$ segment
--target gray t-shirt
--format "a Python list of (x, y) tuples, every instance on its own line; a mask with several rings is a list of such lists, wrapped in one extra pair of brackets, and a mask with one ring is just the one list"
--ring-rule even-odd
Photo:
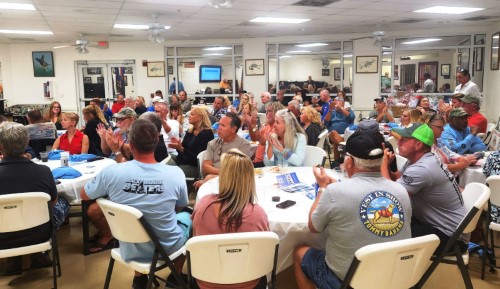
[(220, 138), (213, 139), (208, 143), (206, 152), (204, 158), (206, 160), (212, 160), (212, 165), (217, 168), (220, 168), (220, 163), (221, 155), (231, 149), (235, 148), (241, 151), (249, 157), (251, 157), (251, 147), (249, 142), (242, 138), (237, 135), (233, 141), (226, 143)]
[(317, 232), (321, 232), (326, 230), (328, 235), (326, 243), (326, 262), (328, 266), (340, 279), (344, 278), (356, 251), (363, 246), (371, 244), (411, 238), (411, 227), (410, 223), (412, 214), (409, 196), (405, 189), (400, 185), (386, 179), (378, 172), (365, 172), (355, 174), (349, 179), (329, 185), (324, 191), (312, 216), (312, 223)]
[[(433, 153), (429, 152), (422, 156), (417, 162), (406, 167), (402, 175), (396, 182), (403, 185), (411, 196), (411, 199), (414, 217), (421, 222), (438, 229), (450, 237), (456, 229), (466, 213), (459, 187), (455, 180), (453, 175), (439, 162)], [(469, 237), (461, 235), (460, 239), (467, 242)]]

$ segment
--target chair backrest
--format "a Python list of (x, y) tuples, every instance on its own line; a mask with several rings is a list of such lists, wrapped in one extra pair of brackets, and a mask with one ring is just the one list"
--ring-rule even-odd
[(28, 193), (21, 193), (2, 195), (0, 197), (0, 233), (13, 232), (28, 229), (49, 222), (50, 218), (49, 207), (48, 203), (50, 200), (50, 194), (39, 192), (30, 192)]
[(29, 144), (28, 144), (35, 152), (37, 157), (39, 157), (39, 153), (45, 151), (47, 151), (47, 147), (49, 147), (51, 148), (55, 141), (55, 138), (50, 138), (52, 139), (35, 139), (29, 140)]
[(326, 156), (326, 152), (321, 148), (316, 146), (306, 146), (306, 152), (303, 164), (304, 167), (311, 167), (319, 164), (322, 165), (323, 161)]
[[(479, 183), (474, 182), (467, 184), (462, 194), (462, 197), (464, 201), (464, 206), (467, 211), (466, 217), (462, 221), (461, 226), (466, 225), (462, 233), (470, 233), (475, 229), (480, 216), (487, 202), (490, 197), (490, 189), (486, 185)], [(474, 215), (467, 225), (463, 223), (467, 221), (467, 216), (471, 214), (475, 214)]]
[(401, 171), (406, 163), (408, 162), (408, 159), (397, 154), (396, 155), (396, 159), (397, 167), (398, 171)]
[(398, 141), (394, 136), (390, 136), (387, 140), (387, 142), (389, 142), (393, 147), (395, 154), (398, 155), (399, 153), (398, 145)]
[(263, 125), (266, 123), (266, 113), (257, 113), (257, 115), (260, 121), (260, 124)]
[(205, 178), (204, 177), (202, 166), (203, 167), (204, 156), (206, 152), (207, 151), (201, 151), (197, 156), (198, 170), (199, 174), (199, 178), (201, 179)]
[(171, 159), (171, 155), (169, 154), (165, 159), (160, 162), (161, 163), (166, 165)]
[(498, 206), (500, 206), (500, 175), (493, 175), (495, 176), (491, 176), (486, 179), (486, 183), (490, 189), (491, 192), (490, 199), (491, 204)]
[(500, 149), (500, 131), (493, 129), (491, 132), (491, 138), (489, 142), (488, 149), (494, 151), (496, 151)]
[(185, 245), (188, 258), (188, 269), (193, 277), (203, 281), (220, 284), (233, 284), (240, 283), (257, 279), (267, 274), (275, 269), (275, 259), (279, 242), (279, 238), (275, 232), (246, 232), (244, 233), (234, 233), (211, 235), (197, 236), (188, 240)]
[(119, 204), (103, 198), (98, 198), (97, 202), (101, 209), (110, 227), (113, 237), (121, 241), (132, 243), (141, 243), (150, 241), (151, 239), (140, 220), (143, 215), (139, 210), (130, 206)]
[(326, 129), (322, 131), (318, 137), (318, 142), (316, 146), (322, 149), (324, 148), (324, 144), (326, 139), (328, 135), (328, 130)]
[[(382, 289), (394, 289), (409, 288), (415, 285), (420, 279), (431, 263), (430, 259), (433, 253), (439, 244), (440, 240), (436, 235), (432, 234), (421, 237), (369, 245), (362, 247), (355, 252), (355, 257), (348, 271), (341, 288), (347, 288), (350, 286), (355, 289), (359, 288)], [(383, 272), (381, 275), (381, 268)]]

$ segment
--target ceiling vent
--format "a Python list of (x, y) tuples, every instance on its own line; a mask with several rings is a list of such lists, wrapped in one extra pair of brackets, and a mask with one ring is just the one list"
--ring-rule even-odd
[(426, 21), (429, 19), (405, 19), (403, 20), (391, 22), (393, 23), (410, 24), (416, 23), (424, 21)]
[(302, 0), (291, 5), (294, 6), (298, 6), (317, 7), (323, 7), (331, 4), (336, 2), (340, 2), (342, 0)]
[(491, 16), (475, 16), (477, 17), (472, 17), (463, 19), (463, 20), (468, 21), (482, 21), (494, 19), (498, 18), (499, 17)]

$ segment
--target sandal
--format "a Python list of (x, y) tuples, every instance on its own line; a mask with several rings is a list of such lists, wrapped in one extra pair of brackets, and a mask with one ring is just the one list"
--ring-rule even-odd
[[(113, 238), (105, 244), (99, 243), (94, 243), (89, 250), (91, 255), (92, 254), (97, 253), (107, 250), (117, 247), (116, 240), (116, 239)], [(98, 250), (93, 250), (93, 249), (97, 249)]]

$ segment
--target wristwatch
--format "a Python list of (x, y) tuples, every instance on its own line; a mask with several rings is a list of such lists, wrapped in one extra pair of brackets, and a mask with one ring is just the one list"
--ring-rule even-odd
[(258, 131), (258, 128), (256, 127), (252, 129), (252, 133), (253, 131), (254, 133)]

